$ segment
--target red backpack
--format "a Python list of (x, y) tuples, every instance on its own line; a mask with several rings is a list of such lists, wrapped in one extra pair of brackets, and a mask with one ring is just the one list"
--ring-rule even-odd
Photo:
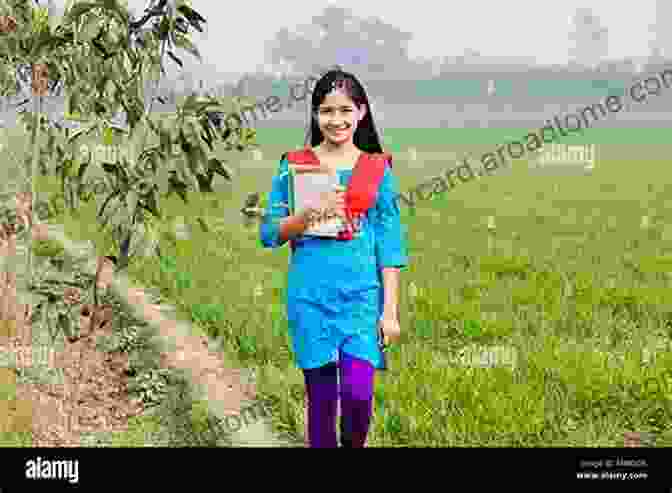
[[(366, 213), (376, 202), (379, 185), (384, 175), (386, 165), (392, 166), (392, 155), (387, 153), (371, 153), (363, 152), (354, 167), (352, 176), (345, 193), (346, 219), (346, 230), (341, 232), (337, 239), (343, 241), (353, 239), (356, 228), (355, 224), (357, 219)], [(302, 150), (286, 152), (283, 156), (292, 164), (320, 166), (319, 159), (311, 147), (307, 146)], [(290, 240), (290, 246), (293, 252), (296, 246), (294, 240)]]

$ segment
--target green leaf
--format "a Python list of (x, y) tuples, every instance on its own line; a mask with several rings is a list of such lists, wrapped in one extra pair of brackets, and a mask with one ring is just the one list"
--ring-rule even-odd
[(81, 128), (76, 130), (67, 140), (68, 144), (71, 144), (82, 135), (86, 135), (88, 136), (97, 129), (97, 122), (94, 122)]
[(117, 164), (115, 163), (102, 163), (101, 166), (106, 173), (116, 173), (117, 169)]
[(176, 47), (180, 48), (196, 57), (200, 61), (202, 61), (202, 57), (200, 53), (194, 44), (185, 36), (180, 33), (175, 33), (174, 39)]
[[(103, 219), (103, 228), (105, 224), (109, 220), (110, 214), (112, 214), (122, 205), (120, 195), (118, 192), (113, 192), (106, 198), (101, 207), (97, 215), (98, 219)], [(112, 210), (112, 213), (109, 211)]]
[(215, 158), (211, 158), (208, 162), (208, 169), (218, 174), (226, 179), (230, 181), (233, 179), (233, 173), (232, 169), (224, 165), (220, 159)]
[(157, 191), (155, 190), (149, 194), (145, 197), (144, 204), (147, 209), (157, 218), (161, 218), (161, 213), (158, 207), (157, 196)]
[[(194, 105), (194, 112), (197, 114), (195, 115), (201, 117), (206, 116), (207, 111), (212, 111), (219, 107), (220, 105), (217, 100), (213, 98), (214, 99), (208, 99), (204, 101), (200, 100)], [(206, 118), (205, 120), (210, 121)]]
[(210, 229), (207, 223), (207, 219), (203, 219), (205, 218), (199, 216), (197, 219), (199, 226), (204, 233), (206, 233), (210, 232)]
[(156, 135), (160, 135), (161, 132), (159, 127), (156, 122), (154, 122), (149, 116), (145, 118), (145, 122), (148, 126)]
[(116, 0), (102, 0), (102, 4), (105, 9), (114, 14), (120, 20), (122, 24), (128, 24), (129, 20), (129, 14), (127, 9)]
[(114, 143), (114, 133), (112, 128), (110, 127), (106, 127), (103, 132), (103, 144), (107, 146), (112, 146)]
[(85, 22), (81, 27), (78, 33), (80, 41), (87, 43), (91, 43), (95, 39), (96, 39), (100, 32), (102, 27), (100, 18), (97, 16), (88, 16)]
[(186, 5), (182, 5), (177, 8), (178, 12), (184, 16), (187, 20), (191, 26), (192, 26), (200, 32), (204, 32), (200, 24), (208, 21), (192, 8)]
[(206, 117), (200, 120), (199, 122), (202, 128), (201, 137), (207, 144), (211, 152), (215, 152), (214, 151), (213, 141), (216, 139), (213, 129), (212, 125), (209, 119)]
[(143, 178), (138, 180), (135, 184), (135, 189), (139, 196), (143, 197), (152, 192), (154, 187), (150, 178)]
[(160, 147), (158, 146), (146, 147), (142, 152), (141, 152), (137, 158), (138, 163), (144, 163), (154, 157), (160, 153)]
[(191, 150), (187, 157), (188, 162), (191, 173), (195, 175), (202, 175), (207, 173), (208, 158), (207, 154), (203, 148), (199, 146), (194, 146)]
[(82, 16), (99, 6), (95, 3), (89, 2), (78, 2), (73, 5), (65, 14), (64, 19), (66, 23), (77, 23)]
[(168, 180), (168, 191), (167, 193), (169, 197), (173, 192), (178, 194), (185, 204), (188, 203), (187, 198), (188, 186), (184, 182), (180, 180), (173, 173)]
[(173, 175), (164, 170), (162, 170), (156, 174), (154, 178), (154, 183), (158, 188), (158, 192), (161, 196), (165, 196), (170, 193), (170, 187), (169, 183), (172, 176)]
[(58, 314), (58, 325), (63, 334), (67, 337), (71, 337), (74, 335), (73, 328), (73, 322), (71, 317), (69, 317), (67, 313), (62, 313), (62, 312)]
[(183, 68), (183, 63), (178, 57), (174, 55), (172, 51), (168, 51), (167, 53), (170, 58), (177, 64), (181, 67), (179, 68)]
[(60, 45), (64, 45), (64, 40), (57, 36), (53, 36), (46, 30), (40, 32), (38, 36), (33, 41), (31, 48), (30, 59), (36, 60), (45, 54), (49, 54), (54, 49)]
[[(195, 109), (196, 109), (199, 102), (197, 97), (193, 94), (189, 94), (185, 99), (182, 105), (181, 109), (185, 115), (189, 115), (195, 113)], [(182, 123), (184, 126), (185, 120), (183, 117), (178, 123)]]
[(133, 214), (138, 206), (139, 201), (139, 197), (138, 193), (134, 190), (129, 190), (127, 194), (127, 198), (128, 208), (132, 215)]

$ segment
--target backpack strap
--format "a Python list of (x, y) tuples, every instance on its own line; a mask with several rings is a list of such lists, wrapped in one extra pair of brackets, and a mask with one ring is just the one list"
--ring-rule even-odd
[(391, 155), (384, 153), (362, 153), (354, 168), (352, 177), (345, 195), (347, 221), (346, 224), (346, 231), (343, 232), (340, 239), (348, 240), (353, 238), (356, 231), (355, 226), (358, 219), (365, 214), (370, 208), (374, 206), (377, 199), (379, 186), (383, 178), (387, 164), (391, 166), (392, 160)]
[(293, 151), (289, 151), (282, 156), (287, 159), (289, 163), (293, 164), (306, 165), (320, 165), (319, 160), (314, 152), (309, 146), (305, 148), (300, 150)]

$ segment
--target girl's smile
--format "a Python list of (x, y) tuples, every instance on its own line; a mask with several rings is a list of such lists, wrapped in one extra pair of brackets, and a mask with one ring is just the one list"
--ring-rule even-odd
[(338, 138), (345, 137), (347, 137), (349, 133), (349, 126), (343, 126), (345, 127), (337, 128), (327, 128), (327, 132)]

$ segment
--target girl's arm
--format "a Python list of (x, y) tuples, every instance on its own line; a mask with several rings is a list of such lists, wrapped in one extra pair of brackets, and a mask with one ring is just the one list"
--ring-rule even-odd
[(375, 249), (378, 268), (380, 269), (384, 291), (384, 314), (398, 318), (398, 297), (400, 269), (405, 268), (408, 262), (405, 239), (400, 219), (400, 210), (398, 204), (398, 193), (396, 179), (388, 167), (381, 183), (375, 210), (374, 218), (375, 240)]
[(313, 212), (307, 209), (291, 216), (288, 210), (288, 167), (287, 162), (283, 157), (277, 173), (273, 180), (268, 204), (261, 222), (260, 231), (260, 237), (262, 245), (267, 248), (274, 248), (282, 246), (288, 241), (299, 235), (303, 234), (309, 225), (308, 217)]
[[(287, 162), (283, 159), (276, 174), (273, 178), (271, 190), (269, 196), (268, 204), (261, 220), (259, 233), (262, 246), (266, 248), (276, 248), (282, 246), (288, 239), (288, 235), (295, 221), (290, 217), (286, 204), (288, 204), (287, 195)], [(290, 229), (286, 225), (288, 221), (290, 225)]]
[(398, 319), (399, 310), (398, 301), (399, 279), (399, 269), (394, 267), (386, 267), (381, 269), (382, 271), (384, 290), (384, 307), (383, 309), (384, 317), (389, 318), (390, 316), (393, 318)]

